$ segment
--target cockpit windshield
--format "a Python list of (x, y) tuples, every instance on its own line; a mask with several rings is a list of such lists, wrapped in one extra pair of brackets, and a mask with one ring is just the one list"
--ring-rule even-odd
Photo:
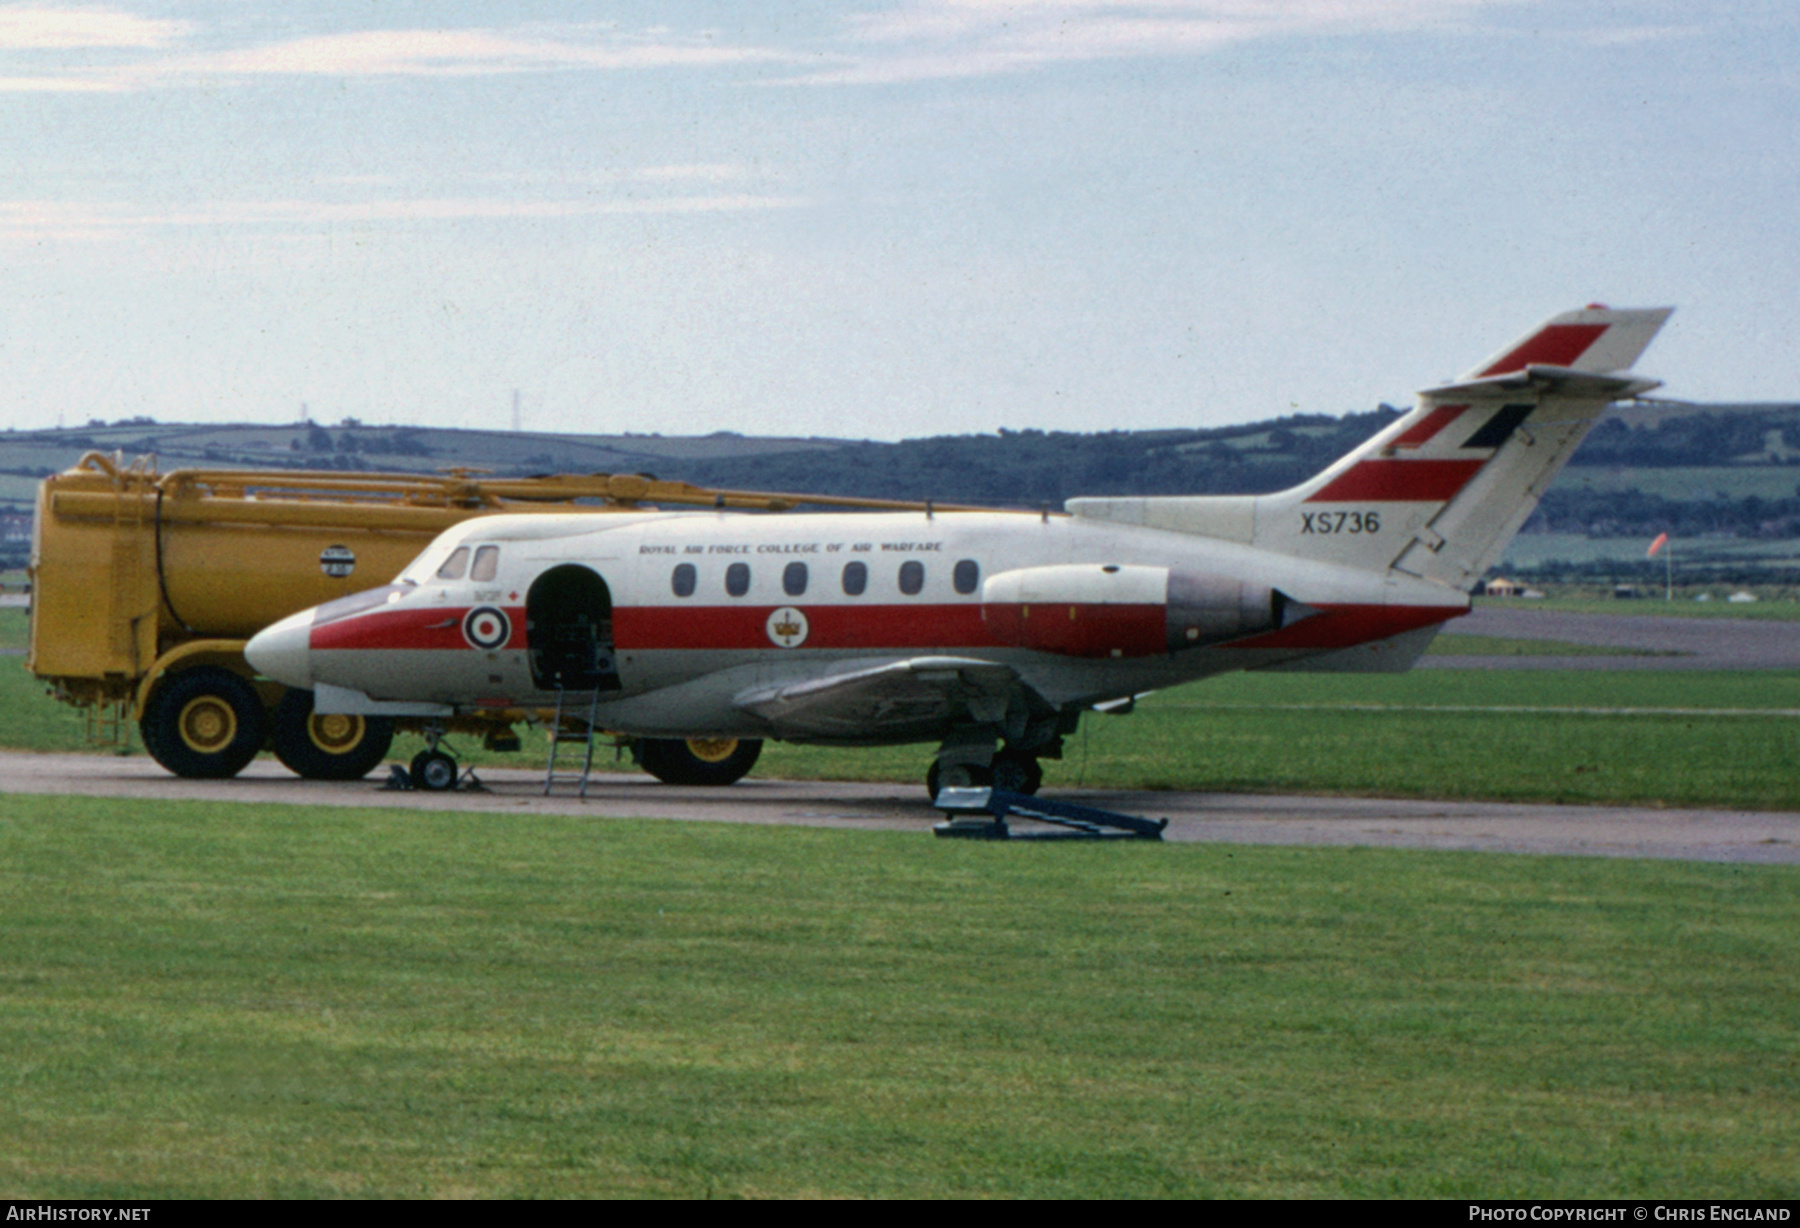
[(437, 570), (436, 579), (452, 581), (463, 579), (469, 561), (470, 551), (467, 546), (459, 546)]
[(409, 582), (392, 584), (351, 595), (318, 606), (314, 611), (313, 622), (315, 626), (338, 620), (397, 599), (416, 585)]

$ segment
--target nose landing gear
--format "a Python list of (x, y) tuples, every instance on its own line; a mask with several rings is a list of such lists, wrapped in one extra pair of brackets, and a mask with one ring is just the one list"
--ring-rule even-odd
[(417, 754), (411, 761), (409, 777), (413, 788), (428, 791), (448, 791), (455, 787), (458, 777), (458, 767), (455, 759), (444, 751), (428, 749)]
[[(410, 787), (418, 790), (439, 792), (456, 789), (460, 780), (457, 761), (442, 745), (444, 734), (443, 728), (427, 727), (424, 732), (428, 747), (412, 759), (407, 777)], [(472, 769), (466, 780), (473, 781)]]

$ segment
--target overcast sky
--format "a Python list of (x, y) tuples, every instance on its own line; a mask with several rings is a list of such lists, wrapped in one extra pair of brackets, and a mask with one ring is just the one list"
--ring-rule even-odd
[(167, 422), (320, 420), (505, 427), (517, 388), (526, 429), (899, 437), (972, 431), (1212, 426), (1288, 413), (1363, 410), (1462, 371), (1550, 313), (1592, 301), (1680, 308), (1640, 367), (1684, 399), (1800, 399), (1799, 20), (1792, 5), (1508, 0), (896, 0), (841, 4), (214, 2), (0, 7), (0, 428), (150, 415)]

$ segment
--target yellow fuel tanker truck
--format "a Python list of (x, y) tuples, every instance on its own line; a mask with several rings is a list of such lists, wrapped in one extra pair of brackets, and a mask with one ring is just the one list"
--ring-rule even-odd
[[(635, 475), (570, 475), (507, 479), (461, 471), (443, 475), (185, 469), (159, 475), (152, 456), (133, 461), (92, 452), (40, 485), (31, 562), (32, 610), (28, 666), (60, 699), (88, 710), (91, 732), (122, 733), (125, 720), (136, 720), (145, 747), (160, 764), (180, 776), (211, 778), (234, 776), (265, 745), (299, 776), (350, 780), (368, 773), (386, 754), (397, 723), (387, 718), (314, 714), (310, 694), (257, 678), (242, 654), (249, 636), (291, 613), (387, 583), (441, 531), (469, 517), (498, 513), (591, 511), (597, 514), (650, 502), (782, 511), (801, 502), (854, 507), (901, 506), (883, 501), (717, 491)], [(491, 745), (518, 745), (511, 726), (531, 713), (501, 712), (454, 726), (485, 735)]]

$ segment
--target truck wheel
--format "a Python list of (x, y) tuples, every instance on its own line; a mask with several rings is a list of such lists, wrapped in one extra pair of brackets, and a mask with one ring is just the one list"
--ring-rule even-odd
[(394, 732), (391, 718), (314, 713), (314, 692), (292, 688), (285, 693), (274, 714), (273, 749), (280, 762), (305, 779), (346, 781), (361, 779), (379, 764), (389, 750)]
[(265, 740), (266, 716), (255, 690), (242, 677), (224, 668), (205, 666), (177, 672), (157, 689), (139, 725), (145, 746), (156, 761), (177, 776), (218, 780), (236, 775), (253, 758)]
[(722, 786), (733, 784), (745, 775), (757, 761), (763, 744), (759, 739), (640, 739), (637, 744), (638, 762), (644, 770), (664, 783), (680, 785)]

